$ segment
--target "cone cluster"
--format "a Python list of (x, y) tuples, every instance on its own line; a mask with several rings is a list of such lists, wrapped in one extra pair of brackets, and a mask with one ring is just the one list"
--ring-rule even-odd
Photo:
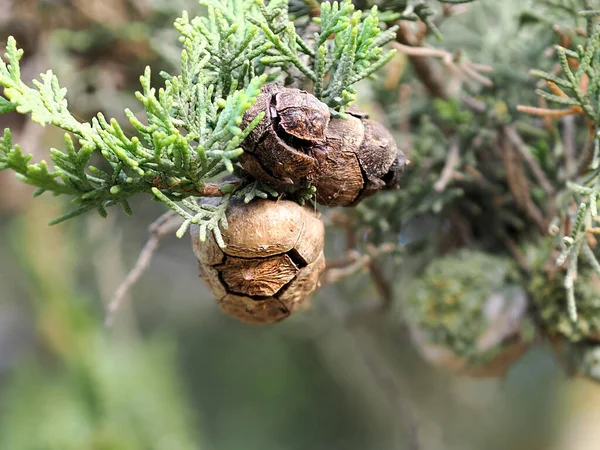
[[(240, 161), (242, 168), (254, 178), (269, 184), (281, 192), (287, 192), (308, 183), (316, 187), (316, 202), (328, 206), (351, 206), (382, 189), (396, 188), (406, 160), (386, 128), (355, 109), (342, 118), (332, 118), (329, 108), (308, 92), (271, 85), (265, 86), (253, 107), (244, 116), (242, 127), (246, 126), (261, 113), (265, 115), (242, 144), (244, 151)], [(325, 267), (324, 248), (324, 226), (319, 214), (312, 206), (302, 206), (290, 200), (254, 200), (248, 204), (233, 199), (227, 211), (228, 228), (221, 232), (226, 246), (221, 249), (212, 236), (201, 243), (198, 227), (191, 227), (193, 249), (200, 266), (200, 275), (212, 292), (218, 304), (225, 313), (244, 322), (260, 324), (279, 322), (303, 306), (318, 287), (320, 276)]]
[(356, 109), (347, 109), (345, 118), (332, 118), (328, 107), (311, 94), (297, 89), (286, 88), (270, 84), (263, 87), (262, 91), (253, 107), (245, 114), (243, 126), (248, 125), (260, 112), (266, 115), (242, 145), (244, 152), (241, 158), (242, 167), (255, 178), (283, 190), (296, 187), (307, 182), (315, 186), (317, 203), (327, 206), (351, 206), (380, 190), (396, 188), (401, 174), (407, 162), (403, 152), (397, 148), (395, 141), (387, 129), (381, 124), (368, 118), (366, 114)]

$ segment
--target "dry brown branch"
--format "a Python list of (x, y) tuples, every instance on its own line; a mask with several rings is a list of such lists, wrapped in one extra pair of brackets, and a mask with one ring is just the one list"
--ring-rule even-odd
[[(225, 192), (221, 191), (223, 185), (208, 183), (205, 184), (203, 189), (199, 196), (206, 197), (221, 197), (225, 195), (231, 191)], [(240, 182), (231, 183), (233, 182), (224, 183), (229, 186), (234, 185), (238, 185)]]
[(528, 165), (534, 176), (548, 196), (553, 197), (555, 192), (554, 188), (546, 176), (543, 170), (528, 149), (513, 125), (503, 126), (503, 131), (506, 136)]
[(593, 139), (588, 138), (585, 143), (578, 159), (577, 174), (579, 176), (586, 172), (587, 172), (592, 156), (592, 147)]
[(582, 114), (572, 109), (553, 109), (537, 107), (530, 106), (524, 105), (518, 105), (517, 110), (524, 113), (541, 117), (557, 119), (573, 115), (579, 115)]
[[(321, 277), (322, 284), (334, 284), (347, 277), (354, 275), (360, 271), (365, 269), (369, 269), (369, 266), (373, 260), (382, 255), (391, 253), (397, 250), (397, 245), (390, 243), (386, 243), (376, 247), (371, 245), (367, 246), (367, 252), (362, 254), (356, 250), (352, 249), (347, 252), (346, 264), (337, 264), (333, 266), (329, 264), (326, 268)], [(385, 290), (389, 292), (389, 288)]]
[(412, 94), (412, 89), (409, 84), (402, 84), (399, 89), (399, 124), (398, 126), (401, 132), (405, 134), (406, 138), (406, 148), (411, 150), (412, 146), (411, 137), (410, 111), (410, 105)]
[(468, 107), (475, 112), (479, 113), (483, 113), (486, 111), (486, 107), (485, 103), (470, 96), (466, 95), (462, 95), (461, 97), (461, 101)]
[(386, 278), (380, 264), (372, 257), (371, 260), (368, 264), (367, 267), (376, 289), (382, 301), (379, 306), (379, 310), (383, 312), (391, 308), (394, 299), (392, 286)]
[[(99, 296), (104, 310), (108, 306), (116, 288), (122, 282), (123, 274), (127, 272), (128, 267), (124, 264), (122, 247), (123, 243), (123, 229), (118, 222), (116, 215), (110, 215), (106, 219), (96, 216), (87, 217), (87, 233), (94, 256), (92, 262)], [(119, 321), (113, 325), (112, 332), (130, 339), (138, 333), (138, 327), (129, 301), (124, 301), (119, 309)]]
[(530, 273), (532, 269), (530, 264), (525, 256), (521, 251), (515, 241), (511, 238), (503, 233), (502, 238), (505, 245), (523, 271)]
[(547, 228), (546, 221), (542, 213), (530, 196), (530, 186), (523, 169), (521, 157), (513, 149), (510, 143), (504, 138), (501, 144), (503, 148), (503, 160), (506, 171), (506, 177), (509, 188), (518, 207), (522, 209), (527, 215), (537, 226), (540, 232), (544, 234)]
[(325, 270), (321, 278), (322, 283), (334, 283), (342, 279), (352, 275), (363, 269), (367, 269), (371, 277), (381, 299), (381, 303), (376, 308), (377, 312), (381, 312), (387, 310), (391, 305), (393, 301), (393, 291), (380, 266), (376, 261), (377, 257), (383, 254), (392, 252), (398, 249), (396, 245), (389, 243), (383, 244), (377, 248), (369, 244), (367, 247), (367, 255), (361, 255), (356, 249), (358, 245), (352, 219), (343, 213), (334, 213), (328, 217), (332, 224), (343, 229), (345, 233), (347, 256), (345, 260), (328, 262)]
[[(430, 94), (431, 96), (441, 98), (448, 98), (449, 94), (447, 86), (435, 65), (428, 57), (421, 55), (407, 53), (412, 64), (419, 78)], [(407, 24), (400, 22), (396, 37), (399, 45), (410, 51), (411, 47), (418, 47), (421, 43), (414, 38)]]
[[(220, 184), (210, 183), (206, 183), (201, 190), (196, 190), (196, 189), (188, 191), (183, 190), (186, 192), (193, 192), (195, 196), (202, 197), (222, 197), (227, 194), (231, 192), (231, 188), (240, 184), (240, 181), (227, 181)], [(179, 180), (174, 184), (169, 184), (163, 185), (160, 180), (156, 179), (154, 182), (156, 187), (159, 189), (169, 189), (173, 188), (179, 184)], [(228, 190), (226, 192), (221, 189), (225, 186), (228, 186)]]
[(355, 274), (366, 267), (370, 260), (369, 255), (361, 255), (357, 250), (349, 250), (345, 259), (331, 263), (328, 262), (326, 268), (321, 277), (321, 284), (334, 284), (345, 278), (346, 278)]
[[(434, 57), (440, 59), (443, 64), (454, 73), (466, 82), (473, 81), (488, 87), (494, 84), (489, 78), (485, 77), (482, 73), (493, 73), (493, 68), (486, 65), (473, 63), (469, 61), (460, 61), (460, 55), (457, 53), (451, 53), (447, 51), (423, 46), (414, 46), (412, 45), (395, 42), (391, 44), (401, 52), (406, 54), (413, 59), (418, 58)], [(422, 81), (429, 87), (422, 77)]]
[(493, 82), (488, 78), (480, 74), (480, 72), (488, 73), (492, 73), (492, 68), (484, 65), (471, 63), (470, 61), (463, 61), (457, 66), (471, 78), (480, 84), (484, 86), (489, 87), (493, 86)]
[(567, 178), (571, 178), (575, 173), (577, 169), (577, 166), (575, 154), (576, 139), (575, 120), (571, 115), (562, 119), (563, 127), (563, 135), (565, 158), (565, 166), (567, 174)]
[[(568, 108), (560, 109), (551, 109), (547, 108), (545, 99), (543, 97), (539, 99), (541, 107), (534, 107), (526, 105), (518, 105), (517, 110), (524, 113), (542, 117), (546, 119), (546, 128), (550, 128), (548, 121), (548, 119), (557, 119), (574, 115), (585, 115), (583, 109), (577, 105), (573, 105)], [(552, 93), (557, 96), (563, 98), (570, 98), (567, 94), (554, 83), (546, 80), (542, 80), (542, 84), (548, 86)], [(585, 73), (580, 82), (580, 88), (583, 93), (587, 92), (589, 82), (589, 78)]]
[(456, 55), (441, 49), (437, 49), (428, 47), (419, 47), (406, 45), (396, 42), (391, 43), (395, 48), (401, 52), (410, 56), (431, 57), (439, 58), (445, 65), (450, 66), (455, 66), (455, 61)]
[[(547, 117), (542, 117), (544, 125), (545, 130), (549, 133), (552, 133), (553, 123), (553, 118), (549, 117), (545, 116)], [(539, 101), (539, 106), (540, 108), (548, 110), (548, 104), (546, 99), (540, 96)]]
[(448, 152), (446, 160), (445, 165), (441, 173), (440, 177), (434, 185), (434, 191), (441, 192), (445, 190), (448, 184), (452, 179), (456, 169), (460, 162), (459, 145), (459, 141), (456, 137), (453, 141), (449, 151)]
[(123, 300), (131, 288), (139, 279), (148, 268), (157, 249), (163, 237), (168, 234), (172, 233), (180, 227), (183, 219), (170, 210), (161, 216), (149, 226), (150, 236), (140, 253), (135, 264), (126, 277), (119, 286), (115, 292), (107, 308), (105, 322), (105, 326), (111, 326), (118, 310)]

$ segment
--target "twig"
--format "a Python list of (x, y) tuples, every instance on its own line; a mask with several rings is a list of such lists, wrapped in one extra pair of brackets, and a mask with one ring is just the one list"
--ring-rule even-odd
[(520, 112), (545, 118), (553, 118), (557, 119), (573, 115), (580, 115), (581, 113), (571, 108), (567, 109), (553, 109), (537, 107), (530, 106), (524, 105), (518, 105), (516, 109)]
[(518, 207), (522, 208), (531, 220), (535, 223), (542, 234), (545, 234), (547, 227), (546, 221), (542, 213), (530, 197), (530, 187), (523, 170), (522, 163), (518, 154), (514, 153), (513, 146), (506, 139), (502, 139), (501, 145), (503, 152), (503, 160), (506, 171), (506, 176), (508, 185), (514, 199)]
[(447, 51), (439, 49), (427, 47), (417, 47), (403, 44), (396, 42), (391, 43), (397, 50), (410, 56), (431, 57), (435, 57), (441, 59), (444, 64), (448, 66), (454, 66), (455, 55)]
[(480, 113), (485, 113), (486, 111), (486, 107), (485, 103), (475, 98), (468, 95), (462, 95), (461, 100), (464, 104), (475, 112)]
[(209, 183), (205, 184), (203, 189), (199, 196), (206, 197), (222, 197), (227, 194), (231, 193), (231, 189), (225, 192), (221, 189), (226, 185), (230, 187), (239, 185), (241, 182), (227, 182), (223, 184), (217, 184)]
[(488, 78), (480, 74), (480, 72), (490, 73), (494, 70), (489, 66), (472, 63), (468, 61), (462, 61), (459, 66), (467, 75), (480, 84), (484, 86), (489, 87), (493, 86), (493, 82)]
[[(231, 193), (233, 189), (240, 185), (242, 181), (225, 181), (221, 184), (211, 183), (206, 183), (201, 190), (194, 189), (185, 191), (185, 188), (181, 187), (182, 192), (191, 193), (195, 196), (202, 197), (222, 197)], [(161, 181), (157, 179), (154, 183), (158, 189), (171, 189), (180, 185), (180, 181), (177, 181), (173, 184), (165, 186), (161, 185)], [(223, 190), (224, 186), (228, 189)]]
[[(574, 115), (587, 115), (583, 107), (579, 105), (572, 105), (568, 108), (558, 109), (548, 109), (546, 101), (543, 97), (540, 97), (540, 103), (541, 107), (535, 107), (524, 105), (517, 105), (517, 110), (528, 114), (543, 117), (545, 120), (546, 128), (550, 129), (550, 124), (549, 119), (557, 119)], [(543, 80), (545, 85), (549, 88), (554, 95), (565, 99), (570, 98), (561, 88), (551, 81)], [(587, 92), (589, 81), (587, 74), (584, 74), (579, 84), (580, 89), (583, 93)]]
[(323, 282), (334, 283), (341, 279), (354, 274), (364, 268), (368, 269), (371, 277), (381, 299), (381, 303), (375, 308), (377, 312), (382, 312), (390, 308), (393, 302), (393, 293), (390, 284), (384, 275), (379, 264), (374, 260), (379, 256), (386, 253), (391, 253), (397, 249), (396, 245), (389, 243), (376, 247), (370, 244), (367, 245), (367, 254), (361, 256), (356, 249), (358, 245), (355, 231), (352, 225), (352, 221), (347, 215), (340, 215), (333, 218), (338, 221), (336, 224), (344, 229), (346, 238), (346, 246), (348, 258), (346, 262), (341, 263), (337, 262), (334, 267), (328, 263), (326, 271), (329, 275), (324, 275)]
[(382, 255), (391, 253), (397, 250), (397, 245), (390, 243), (386, 243), (376, 247), (368, 245), (366, 254), (361, 254), (357, 251), (353, 249), (348, 251), (345, 265), (338, 264), (337, 267), (327, 266), (321, 277), (322, 284), (333, 284), (338, 282), (342, 279), (354, 275), (361, 270), (368, 268), (371, 262), (376, 258)]
[(592, 156), (593, 139), (588, 138), (586, 141), (580, 154), (577, 170), (577, 175), (579, 176), (586, 172), (587, 172)]
[(379, 308), (381, 312), (389, 310), (393, 303), (394, 298), (393, 294), (393, 290), (390, 284), (384, 274), (380, 264), (372, 258), (367, 267), (370, 273), (372, 279), (382, 301)]
[[(480, 73), (492, 73), (494, 69), (490, 66), (473, 63), (469, 61), (458, 61), (460, 54), (456, 53), (451, 53), (441, 49), (437, 49), (429, 47), (409, 45), (397, 42), (391, 44), (399, 51), (408, 55), (411, 57), (411, 61), (416, 58), (434, 57), (440, 59), (444, 65), (465, 81), (473, 80), (481, 85), (489, 87), (493, 86), (493, 82), (488, 78)], [(421, 80), (428, 86), (425, 79)], [(440, 89), (437, 85), (435, 89)], [(431, 73), (426, 75), (430, 77)]]
[(529, 167), (542, 188), (548, 196), (554, 196), (555, 190), (542, 169), (529, 150), (527, 149), (525, 144), (513, 126), (503, 126), (503, 131), (515, 148), (523, 158)]
[(576, 138), (575, 127), (575, 121), (573, 116), (569, 116), (562, 119), (563, 127), (564, 125), (563, 135), (565, 155), (565, 166), (568, 180), (575, 174), (577, 167), (575, 157), (575, 142)]
[(459, 146), (459, 140), (456, 136), (452, 142), (451, 146), (446, 159), (445, 165), (441, 173), (440, 177), (434, 185), (434, 190), (438, 192), (443, 192), (446, 188), (448, 184), (452, 179), (454, 173), (460, 161)]
[[(413, 54), (406, 52), (407, 53), (414, 68), (421, 81), (429, 92), (431, 96), (445, 99), (449, 97), (448, 88), (442, 77), (440, 76), (439, 71), (427, 57), (419, 54)], [(396, 37), (399, 46), (404, 49), (410, 51), (411, 47), (415, 47), (421, 45), (412, 36), (410, 31), (406, 24), (400, 22)]]
[[(553, 127), (553, 118), (547, 115), (545, 116), (541, 116), (543, 120), (544, 124), (544, 127), (547, 132), (548, 133), (552, 133)], [(548, 108), (548, 103), (546, 99), (543, 97), (539, 97), (539, 107), (543, 110), (548, 110), (552, 111)], [(519, 111), (523, 112), (527, 113), (527, 111), (523, 110)], [(519, 109), (520, 104), (517, 108), (519, 110)], [(532, 115), (536, 115), (538, 114), (534, 114)], [(539, 114), (538, 117), (540, 117)]]
[(107, 308), (105, 320), (105, 325), (110, 327), (123, 300), (131, 288), (143, 274), (150, 265), (152, 258), (164, 236), (177, 230), (181, 226), (182, 218), (177, 215), (174, 212), (170, 211), (161, 216), (154, 222), (150, 225), (149, 230), (151, 234), (148, 240), (141, 251), (135, 264), (126, 277), (119, 286), (115, 292)]
[[(116, 288), (121, 282), (124, 274), (128, 268), (124, 265), (122, 248), (123, 240), (123, 229), (118, 226), (115, 214), (106, 219), (91, 215), (87, 221), (87, 232), (93, 247), (94, 258), (92, 258), (95, 275), (102, 306), (105, 310), (109, 304)], [(125, 333), (129, 339), (139, 332), (136, 322), (129, 304), (123, 304), (119, 310), (119, 329), (116, 331), (116, 323), (113, 327), (113, 332)]]
[(465, 62), (474, 70), (478, 72), (481, 72), (490, 74), (494, 71), (493, 67), (486, 64), (477, 63), (469, 61)]
[(405, 136), (405, 145), (406, 149), (412, 149), (411, 127), (410, 118), (410, 107), (412, 92), (412, 87), (408, 84), (401, 84), (399, 90), (399, 123), (398, 128)]
[(505, 232), (501, 231), (501, 236), (505, 245), (514, 258), (517, 263), (525, 273), (531, 273), (532, 270), (531, 265), (527, 260), (525, 256), (521, 251), (516, 243), (512, 238), (505, 234)]
[(361, 255), (355, 250), (347, 251), (347, 259), (334, 265), (328, 265), (325, 269), (321, 276), (321, 284), (334, 284), (345, 278), (346, 278), (355, 274), (366, 267), (370, 260), (369, 255)]

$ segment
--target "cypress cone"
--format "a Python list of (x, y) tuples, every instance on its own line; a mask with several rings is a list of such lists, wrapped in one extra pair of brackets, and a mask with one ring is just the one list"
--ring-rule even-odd
[(255, 178), (281, 189), (297, 186), (309, 182), (317, 188), (316, 198), (318, 202), (327, 206), (351, 206), (382, 189), (397, 188), (400, 175), (407, 162), (403, 152), (398, 149), (393, 138), (387, 129), (379, 123), (368, 119), (367, 115), (355, 109), (347, 110), (347, 118), (331, 118), (328, 107), (311, 94), (304, 91), (269, 84), (264, 86), (255, 104), (244, 115), (243, 126), (247, 125), (263, 111), (265, 117), (246, 139), (242, 145), (244, 152), (241, 158), (241, 166)]
[(244, 322), (261, 324), (278, 322), (286, 318), (300, 307), (318, 287), (320, 275), (325, 266), (324, 248), (324, 225), (318, 214), (308, 206), (303, 207), (292, 201), (256, 200), (248, 204), (233, 199), (227, 211), (228, 228), (222, 232), (226, 247), (222, 250), (211, 235), (205, 242), (200, 242), (198, 226), (191, 227), (193, 249), (200, 266), (200, 275), (209, 287), (222, 310), (228, 314)]

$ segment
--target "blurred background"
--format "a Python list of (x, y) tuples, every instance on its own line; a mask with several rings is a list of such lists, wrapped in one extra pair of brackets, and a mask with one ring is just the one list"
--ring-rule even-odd
[[(102, 327), (104, 307), (135, 260), (148, 235), (147, 226), (165, 210), (145, 197), (134, 203), (133, 218), (114, 210), (106, 220), (91, 214), (51, 228), (46, 223), (60, 214), (66, 203), (50, 197), (32, 198), (32, 190), (13, 179), (13, 173), (0, 173), (0, 450), (138, 449), (291, 450), (312, 449), (376, 450), (405, 449), (450, 450), (490, 449), (557, 450), (597, 449), (600, 441), (600, 388), (584, 379), (567, 379), (544, 343), (527, 353), (502, 379), (482, 381), (456, 377), (425, 364), (415, 351), (395, 314), (364, 317), (350, 323), (342, 319), (346, 308), (377, 303), (379, 292), (366, 274), (321, 289), (312, 301), (312, 308), (275, 326), (259, 327), (242, 324), (222, 314), (199, 279), (189, 240), (167, 236), (148, 270), (130, 294), (112, 329)], [(68, 91), (73, 112), (86, 120), (99, 111), (122, 120), (124, 107), (136, 108), (134, 93), (144, 66), (173, 71), (180, 54), (172, 23), (182, 10), (201, 12), (195, 0), (0, 0), (0, 44), (11, 34), (25, 50), (22, 79), (29, 80), (51, 67)], [(528, 2), (481, 0), (441, 29), (447, 39), (442, 45), (450, 50), (468, 47), (469, 54), (485, 64), (507, 63), (507, 36), (515, 35), (519, 15)], [(37, 159), (46, 158), (48, 148), (61, 145), (61, 133), (34, 125), (20, 115), (1, 116), (0, 128), (11, 127), (17, 142)], [(394, 127), (406, 111), (390, 115), (379, 91), (366, 84), (360, 89), (362, 105)], [(411, 83), (412, 71), (400, 55), (385, 75), (387, 83)], [(339, 253), (340, 232), (330, 229), (328, 256)], [(408, 105), (418, 110), (428, 94), (416, 90)], [(410, 147), (410, 137), (399, 126), (395, 127), (400, 147)], [(401, 298), (403, 279), (392, 287)], [(393, 264), (388, 264), (386, 276), (394, 280)]]

